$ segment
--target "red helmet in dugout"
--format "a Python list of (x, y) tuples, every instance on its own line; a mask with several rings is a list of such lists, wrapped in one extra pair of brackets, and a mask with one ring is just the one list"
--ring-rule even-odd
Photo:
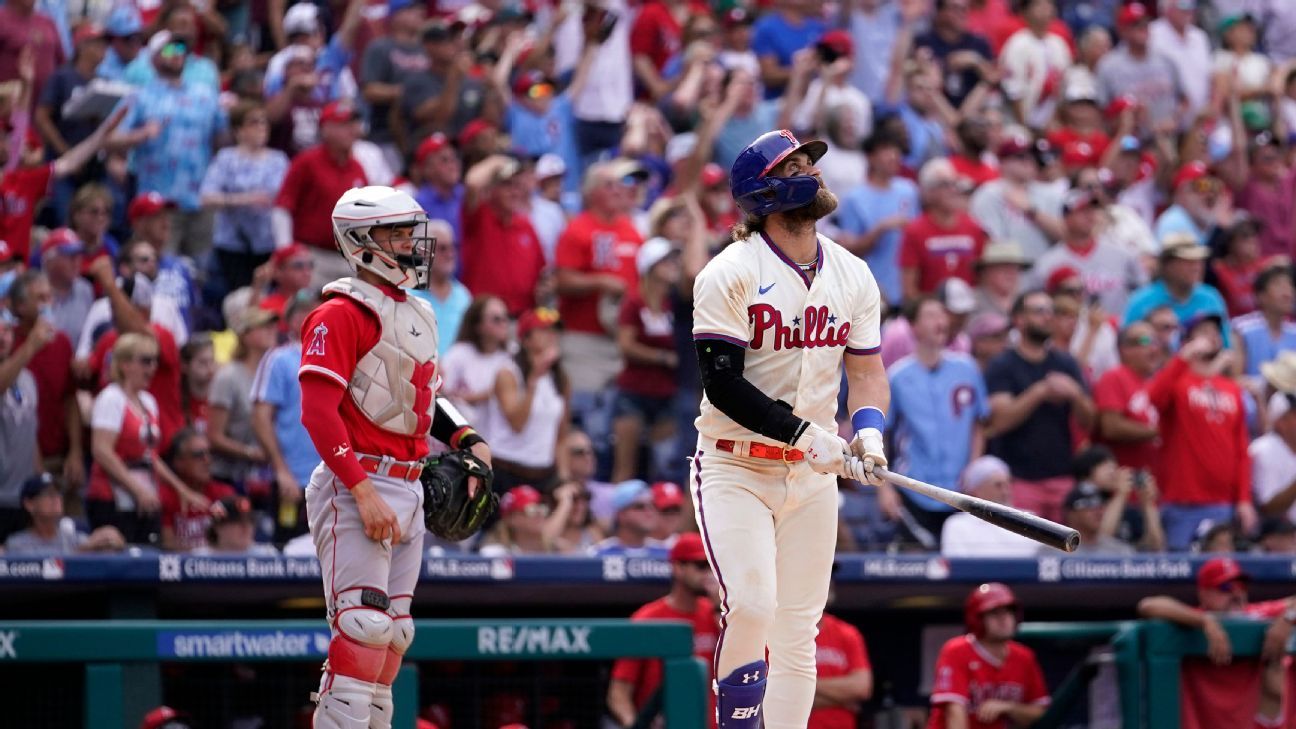
[(1002, 583), (993, 582), (980, 585), (969, 594), (965, 602), (965, 623), (967, 630), (979, 638), (984, 636), (984, 629), (983, 616), (986, 612), (1003, 607), (1012, 607), (1018, 614), (1020, 621), (1020, 606), (1014, 594), (1008, 586)]

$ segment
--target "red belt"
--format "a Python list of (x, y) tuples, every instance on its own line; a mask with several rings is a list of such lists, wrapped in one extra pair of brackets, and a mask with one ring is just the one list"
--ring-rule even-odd
[(415, 481), (419, 479), (423, 466), (421, 462), (406, 462), (390, 460), (368, 455), (358, 454), (358, 460), (363, 470), (372, 474), (386, 476), (400, 480)]
[[(761, 459), (790, 462), (801, 461), (804, 457), (803, 451), (792, 448), (786, 448), (754, 442), (745, 443), (748, 456)], [(717, 450), (738, 454), (743, 450), (742, 443), (731, 440), (716, 440), (716, 446)]]

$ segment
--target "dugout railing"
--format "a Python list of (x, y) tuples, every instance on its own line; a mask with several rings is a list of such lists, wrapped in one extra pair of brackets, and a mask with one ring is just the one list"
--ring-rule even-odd
[[(1166, 729), (1181, 726), (1181, 669), (1184, 658), (1207, 656), (1206, 640), (1202, 632), (1158, 620), (1077, 623), (1023, 623), (1017, 638), (1038, 648), (1065, 641), (1105, 647), (1104, 656), (1114, 668), (1120, 726), (1130, 729)], [(1226, 617), (1221, 623), (1229, 638), (1234, 659), (1257, 658), (1260, 653), (1269, 622)], [(1097, 672), (1080, 669), (1063, 684), (1052, 689), (1056, 711), (1052, 709), (1035, 726), (1041, 729), (1065, 725), (1066, 701), (1082, 701), (1085, 688)]]
[[(190, 661), (297, 662), (318, 664), (327, 653), (329, 634), (319, 621), (14, 621), (0, 623), (0, 663), (75, 663), (84, 666), (84, 726), (96, 729), (133, 729), (149, 709), (163, 702), (159, 664)], [(691, 626), (669, 621), (587, 620), (420, 620), (403, 666), (392, 688), (396, 702), (394, 728), (412, 729), (419, 704), (418, 662), (456, 660), (469, 661), (610, 660), (623, 657), (660, 658), (663, 662), (663, 715), (669, 727), (705, 726), (706, 707), (704, 667), (694, 656)]]

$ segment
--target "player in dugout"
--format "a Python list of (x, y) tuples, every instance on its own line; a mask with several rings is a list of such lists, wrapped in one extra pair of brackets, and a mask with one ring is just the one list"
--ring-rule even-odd
[[(1248, 599), (1249, 576), (1233, 558), (1215, 557), (1204, 563), (1197, 573), (1198, 606), (1194, 607), (1168, 596), (1145, 597), (1137, 607), (1141, 618), (1157, 618), (1202, 631), (1207, 642), (1207, 656), (1216, 667), (1230, 666), (1233, 662), (1231, 640), (1219, 621), (1223, 617), (1272, 621), (1265, 633), (1259, 663), (1239, 664), (1229, 671), (1209, 671), (1207, 680), (1195, 685), (1209, 684), (1220, 689), (1207, 692), (1184, 691), (1185, 701), (1195, 702), (1194, 713), (1202, 726), (1251, 726), (1257, 729), (1270, 729), (1287, 726), (1284, 705), (1287, 666), (1290, 662), (1286, 653), (1296, 616), (1296, 597), (1251, 603)], [(1250, 689), (1258, 683), (1258, 692)]]
[(1011, 590), (1002, 583), (993, 582), (980, 585), (971, 592), (965, 602), (965, 621), (967, 632), (946, 642), (938, 655), (935, 683), (931, 697), (932, 710), (926, 729), (1007, 729), (1014, 726), (1029, 726), (1044, 714), (1050, 699), (1040, 666), (1032, 649), (1012, 640), (1021, 619), (1020, 605)]
[[(631, 620), (677, 620), (693, 624), (694, 629), (694, 653), (710, 667), (719, 632), (717, 613), (710, 596), (715, 594), (717, 586), (707, 560), (700, 535), (691, 531), (679, 536), (669, 553), (672, 576), (671, 590), (668, 594), (641, 607), (632, 614)], [(659, 659), (623, 658), (614, 663), (606, 699), (608, 712), (619, 727), (635, 726), (636, 718), (662, 683), (662, 667)], [(715, 726), (715, 712), (711, 709), (709, 726)]]

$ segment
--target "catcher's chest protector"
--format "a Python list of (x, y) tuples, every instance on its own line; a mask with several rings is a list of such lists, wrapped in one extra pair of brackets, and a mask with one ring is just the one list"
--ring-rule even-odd
[(346, 296), (372, 310), (380, 321), (381, 335), (377, 344), (360, 359), (347, 387), (356, 405), (380, 428), (403, 435), (425, 434), (430, 427), (435, 405), (434, 394), (441, 384), (436, 372), (438, 333), (435, 318), (430, 306), (415, 297), (407, 296), (406, 301), (398, 301), (384, 294), (379, 288), (355, 278), (345, 278), (326, 285), (323, 289), (325, 296), (338, 295)]

